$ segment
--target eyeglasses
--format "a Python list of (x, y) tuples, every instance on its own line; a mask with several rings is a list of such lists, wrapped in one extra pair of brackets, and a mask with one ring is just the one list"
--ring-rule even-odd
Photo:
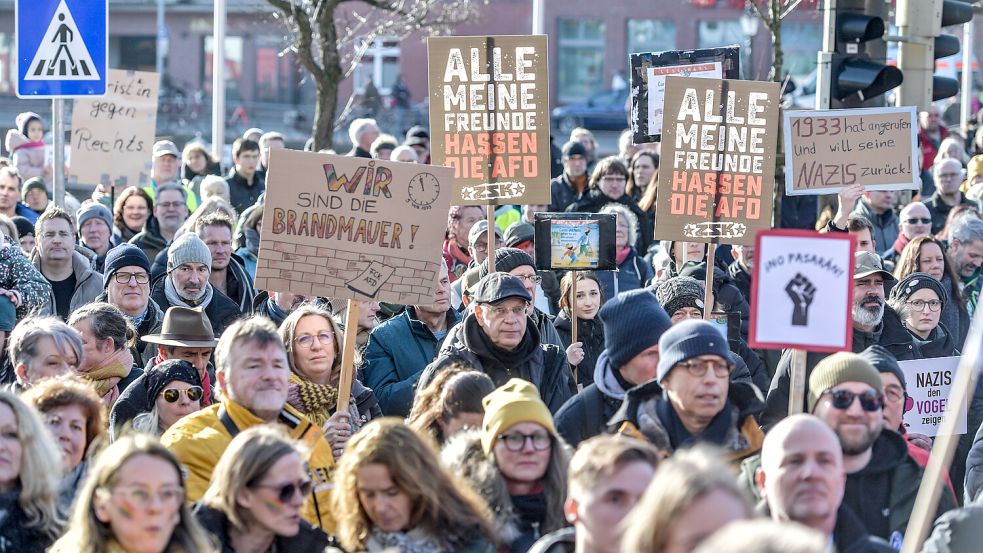
[(148, 273), (142, 272), (138, 273), (120, 272), (116, 272), (114, 275), (114, 280), (120, 284), (128, 284), (133, 277), (137, 284), (145, 284), (149, 283), (150, 277)]
[(531, 442), (532, 446), (535, 451), (544, 451), (550, 448), (552, 439), (549, 434), (545, 432), (536, 432), (532, 434), (513, 433), (509, 434), (502, 434), (497, 437), (505, 444), (506, 449), (510, 451), (516, 452), (520, 451), (524, 448), (527, 441)]
[(678, 363), (676, 365), (685, 368), (693, 377), (700, 378), (706, 375), (708, 370), (712, 369), (715, 376), (719, 378), (728, 377), (735, 367), (733, 363), (718, 359), (691, 359), (684, 362)]
[(915, 300), (910, 300), (905, 303), (917, 311), (924, 311), (924, 308), (927, 306), (931, 312), (936, 312), (940, 310), (942, 305), (942, 300), (923, 300), (917, 299)]
[(177, 209), (186, 204), (184, 203), (186, 202), (176, 201), (173, 202), (159, 202), (155, 204), (163, 209)]
[(509, 314), (520, 317), (525, 316), (528, 307), (528, 303), (524, 305), (508, 308), (492, 306), (488, 306), (487, 310), (496, 317), (503, 317)]
[(910, 218), (905, 220), (906, 223), (911, 225), (918, 224), (929, 224), (933, 221), (929, 218)]
[(829, 395), (831, 399), (831, 403), (834, 408), (841, 410), (845, 410), (851, 407), (855, 399), (859, 399), (863, 410), (869, 412), (873, 412), (883, 409), (884, 397), (874, 390), (869, 390), (859, 394), (853, 392), (848, 390), (834, 389), (825, 391), (823, 395)]
[(201, 399), (203, 395), (203, 391), (202, 387), (197, 386), (193, 386), (183, 391), (176, 388), (168, 388), (163, 390), (162, 397), (169, 403), (176, 403), (182, 394), (187, 396), (188, 400), (193, 402)]
[(538, 284), (542, 282), (542, 277), (538, 275), (513, 275), (520, 279), (526, 280), (535, 284)]
[[(304, 334), (295, 338), (295, 342), (302, 348), (309, 349), (314, 345), (315, 335)], [(325, 347), (333, 344), (334, 336), (333, 332), (325, 331), (317, 334), (316, 337), (320, 344)]]
[(288, 503), (298, 492), (302, 498), (306, 498), (311, 492), (313, 484), (311, 480), (304, 480), (297, 483), (290, 483), (279, 485), (255, 484), (256, 487), (271, 489), (277, 491), (277, 498), (280, 503)]
[(154, 493), (145, 488), (139, 487), (117, 487), (110, 492), (115, 495), (119, 495), (131, 505), (141, 510), (148, 510), (156, 497), (165, 509), (172, 509), (178, 507), (185, 497), (184, 489), (181, 487), (170, 487), (161, 489)]

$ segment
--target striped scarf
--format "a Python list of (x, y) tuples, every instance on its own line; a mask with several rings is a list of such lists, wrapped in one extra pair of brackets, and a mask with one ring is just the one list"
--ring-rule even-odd
[(303, 378), (292, 371), (289, 376), (287, 403), (302, 412), (311, 422), (319, 427), (323, 427), (330, 417), (335, 412), (338, 396), (338, 389), (332, 386), (317, 384)]

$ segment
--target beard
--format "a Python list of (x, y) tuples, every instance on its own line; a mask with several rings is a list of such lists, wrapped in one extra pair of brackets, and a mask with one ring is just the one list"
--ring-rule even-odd
[(841, 448), (844, 455), (858, 455), (866, 451), (873, 446), (880, 433), (880, 428), (872, 428), (867, 425), (865, 433), (859, 437), (844, 435), (838, 426), (835, 430), (841, 444)]
[[(884, 302), (879, 296), (867, 295), (858, 303), (854, 303), (852, 307), (852, 320), (859, 325), (871, 327), (876, 326), (881, 323), (884, 314), (885, 306)], [(864, 304), (873, 301), (877, 303), (877, 307), (865, 307)]]

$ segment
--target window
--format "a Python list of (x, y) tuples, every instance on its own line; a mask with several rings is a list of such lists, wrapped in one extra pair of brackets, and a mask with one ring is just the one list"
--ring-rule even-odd
[(370, 79), (381, 95), (388, 95), (400, 74), (400, 59), (401, 51), (398, 40), (394, 37), (383, 37), (375, 40), (371, 45), (366, 48), (362, 58), (355, 71), (355, 91), (359, 94), (364, 93), (366, 85)]
[(668, 20), (638, 19), (628, 19), (628, 53), (642, 53), (657, 52), (675, 49), (676, 41), (676, 31), (675, 22)]
[[(227, 36), (225, 40), (225, 68), (226, 102), (237, 102), (241, 100), (241, 94), (243, 67), (243, 37)], [(212, 84), (212, 64), (213, 40), (211, 36), (205, 36), (203, 45), (204, 55), (202, 86), (206, 93), (211, 94)]]
[(568, 102), (586, 99), (603, 88), (603, 64), (605, 45), (605, 27), (603, 22), (598, 20), (560, 19), (558, 23), (559, 66), (558, 73), (558, 92), (559, 100)]
[(156, 71), (157, 37), (150, 35), (145, 36), (113, 36), (109, 37), (110, 67), (128, 70), (145, 71)]
[(782, 27), (783, 72), (788, 73), (795, 77), (808, 75), (816, 70), (817, 52), (822, 49), (822, 29), (821, 24), (812, 22), (783, 22)]
[(747, 46), (748, 38), (743, 32), (739, 21), (726, 21), (708, 20), (699, 22), (698, 33), (698, 48), (711, 48), (732, 45), (740, 45), (740, 70), (741, 78), (746, 79), (752, 78), (748, 72), (750, 65), (750, 59)]
[(276, 37), (262, 35), (256, 37), (255, 93), (257, 101), (268, 102), (274, 102), (289, 101), (291, 76), (292, 72), (290, 59), (283, 51), (281, 40)]

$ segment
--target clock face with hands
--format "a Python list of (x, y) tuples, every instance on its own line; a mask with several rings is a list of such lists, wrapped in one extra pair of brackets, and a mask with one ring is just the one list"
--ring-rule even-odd
[(411, 178), (408, 187), (408, 193), (409, 197), (408, 202), (418, 209), (430, 209), (439, 196), (440, 190), (440, 184), (437, 178), (432, 174), (427, 172), (423, 172)]

